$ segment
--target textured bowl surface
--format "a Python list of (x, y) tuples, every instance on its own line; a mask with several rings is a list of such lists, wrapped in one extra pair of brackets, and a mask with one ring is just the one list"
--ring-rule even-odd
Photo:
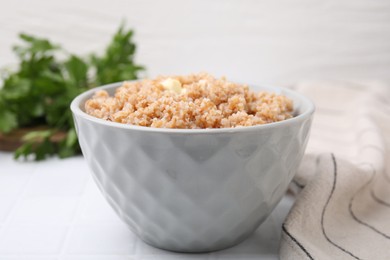
[[(92, 171), (95, 181), (109, 203), (124, 222), (146, 243), (164, 249), (183, 252), (204, 252), (222, 249), (235, 245), (250, 235), (267, 217), (281, 199), (294, 175), (301, 160), (307, 143), (314, 107), (310, 100), (291, 90), (275, 88), (265, 88), (271, 91), (283, 94), (293, 99), (297, 115), (291, 119), (280, 122), (264, 125), (231, 129), (160, 129), (120, 124), (106, 121), (92, 117), (83, 112), (85, 101), (92, 96), (96, 89), (85, 92), (76, 98), (71, 105), (82, 151)], [(120, 83), (100, 87), (112, 94)]]

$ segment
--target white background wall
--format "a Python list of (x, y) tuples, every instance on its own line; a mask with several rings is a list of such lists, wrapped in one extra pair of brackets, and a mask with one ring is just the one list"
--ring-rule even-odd
[(212, 0), (166, 0), (162, 1), (136, 0), (0, 0), (0, 66), (12, 64), (16, 61), (10, 48), (17, 40), (17, 34), (22, 31), (50, 38), (72, 51), (79, 53), (86, 53), (101, 50), (119, 25), (122, 19), (126, 19), (128, 25), (136, 30), (136, 40), (139, 47), (137, 57), (138, 61), (147, 66), (149, 76), (160, 74), (177, 74), (202, 71), (208, 71), (217, 75), (225, 75), (229, 78), (250, 83), (277, 84), (290, 84), (303, 79), (371, 79), (390, 80), (390, 0), (278, 0), (236, 0), (232, 1)]

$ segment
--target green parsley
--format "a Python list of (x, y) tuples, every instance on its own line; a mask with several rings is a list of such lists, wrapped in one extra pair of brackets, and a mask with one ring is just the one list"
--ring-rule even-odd
[[(134, 58), (136, 47), (132, 39), (133, 31), (125, 29), (123, 24), (116, 33), (102, 55), (93, 54), (86, 58), (70, 54), (57, 45), (48, 40), (25, 34), (19, 34), (23, 44), (13, 47), (19, 59), (19, 67), (16, 71), (10, 72), (3, 70), (2, 75), (3, 85), (0, 89), (0, 134), (7, 134), (17, 129), (37, 126), (41, 130), (29, 132), (22, 139), (23, 144), (15, 151), (15, 158), (21, 157), (42, 160), (52, 155), (57, 155), (62, 158), (68, 157), (80, 153), (80, 149), (75, 130), (73, 120), (69, 106), (73, 98), (79, 94), (91, 88), (109, 83), (137, 79), (140, 72), (145, 69), (135, 63)], [(58, 59), (59, 54), (66, 57), (63, 59)]]

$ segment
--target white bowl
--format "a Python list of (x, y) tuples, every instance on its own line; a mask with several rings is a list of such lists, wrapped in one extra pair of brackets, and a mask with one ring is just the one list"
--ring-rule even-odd
[[(124, 222), (145, 242), (158, 248), (183, 252), (204, 252), (222, 249), (235, 245), (249, 236), (267, 217), (284, 195), (294, 175), (301, 160), (306, 146), (314, 109), (313, 103), (303, 96), (291, 90), (278, 88), (259, 88), (285, 95), (293, 100), (296, 116), (284, 121), (263, 125), (224, 129), (160, 129), (115, 123), (92, 117), (84, 112), (85, 101), (91, 97), (97, 89), (93, 89), (81, 94), (73, 100), (71, 106), (82, 151), (92, 171), (95, 181), (108, 202)], [(121, 82), (97, 88), (106, 90), (112, 95)]]

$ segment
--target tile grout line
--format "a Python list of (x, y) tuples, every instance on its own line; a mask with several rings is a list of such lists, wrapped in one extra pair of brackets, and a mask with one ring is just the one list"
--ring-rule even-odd
[(66, 256), (66, 250), (68, 247), (71, 235), (72, 235), (74, 230), (74, 226), (77, 220), (77, 218), (79, 214), (80, 213), (86, 199), (86, 193), (88, 185), (91, 180), (90, 176), (88, 174), (87, 180), (84, 186), (83, 190), (76, 207), (74, 215), (72, 219), (68, 224), (68, 230), (67, 230), (63, 240), (62, 246), (58, 255), (58, 260), (61, 260), (62, 257)]
[(6, 217), (4, 222), (1, 223), (2, 228), (3, 227), (1, 231), (0, 229), (0, 234), (4, 232), (5, 232), (11, 221), (14, 214), (15, 214), (17, 206), (19, 205), (22, 199), (26, 192), (28, 186), (32, 181), (36, 172), (39, 168), (36, 162), (30, 172), (30, 177), (29, 175), (28, 179), (19, 193), (19, 194), (13, 205), (9, 211)]

